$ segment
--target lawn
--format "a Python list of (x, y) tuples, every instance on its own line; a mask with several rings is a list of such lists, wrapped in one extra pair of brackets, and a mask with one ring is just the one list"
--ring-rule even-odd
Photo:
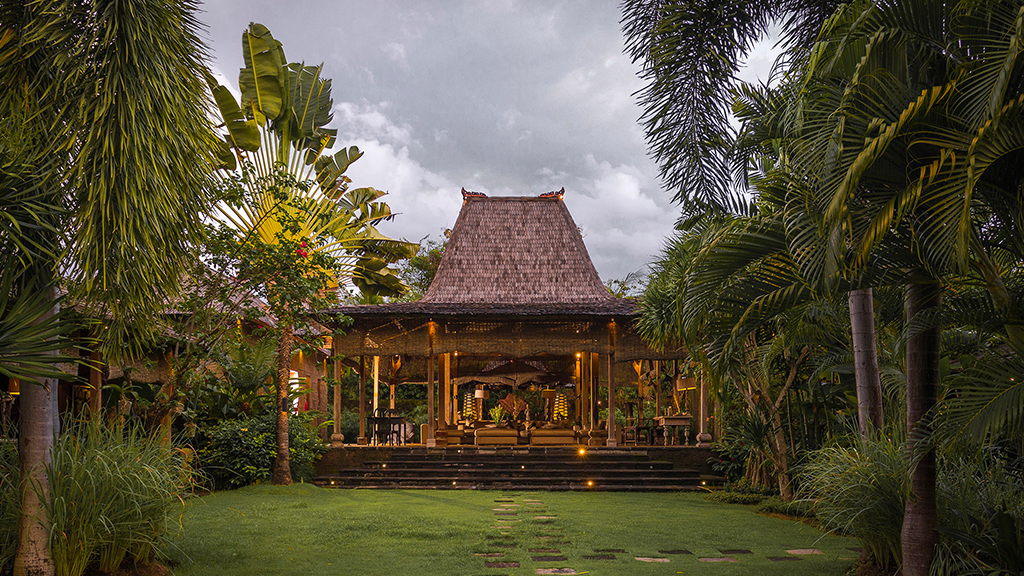
[[(170, 541), (167, 552), (178, 576), (344, 575), (522, 575), (539, 573), (538, 569), (560, 568), (598, 575), (688, 574), (842, 575), (852, 563), (856, 541), (827, 535), (805, 524), (757, 515), (751, 507), (708, 502), (699, 494), (593, 493), (468, 491), (377, 491), (320, 489), (307, 484), (288, 487), (256, 486), (194, 499), (185, 506), (180, 532)], [(821, 554), (793, 555), (785, 550), (816, 549)], [(701, 558), (734, 558), (735, 562), (703, 562)], [(502, 562), (519, 563), (519, 567), (486, 566)], [(636, 557), (668, 561), (642, 562)], [(800, 560), (772, 561), (772, 557)]]

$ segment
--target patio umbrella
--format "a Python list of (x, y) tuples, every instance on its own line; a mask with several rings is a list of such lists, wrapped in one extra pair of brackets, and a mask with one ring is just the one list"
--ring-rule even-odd
[(564, 380), (563, 376), (549, 372), (533, 363), (519, 360), (510, 360), (483, 370), (477, 374), (456, 378), (455, 382), (460, 385), (472, 383), (476, 384), (512, 386), (517, 388), (532, 384), (555, 383)]

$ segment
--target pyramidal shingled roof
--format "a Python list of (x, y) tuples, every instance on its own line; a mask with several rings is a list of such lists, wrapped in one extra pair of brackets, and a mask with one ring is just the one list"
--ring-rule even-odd
[(443, 304), (597, 304), (615, 301), (603, 284), (590, 258), (579, 231), (562, 199), (564, 190), (535, 197), (491, 197), (463, 190), (464, 203), (453, 229), (435, 277), (421, 302)]

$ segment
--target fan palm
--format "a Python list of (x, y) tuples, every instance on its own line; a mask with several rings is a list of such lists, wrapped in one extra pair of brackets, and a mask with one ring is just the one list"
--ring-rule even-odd
[[(331, 155), (326, 152), (334, 146), (337, 131), (325, 127), (332, 119), (331, 81), (320, 76), (322, 67), (287, 62), (282, 45), (264, 25), (253, 23), (241, 34), (245, 67), (240, 72), (241, 105), (224, 86), (210, 84), (223, 121), (222, 168), (234, 172), (241, 164), (241, 174), (229, 179), (239, 194), (219, 205), (218, 219), (233, 232), (241, 245), (285, 253), (305, 259), (310, 256), (312, 266), (300, 269), (302, 278), (272, 278), (250, 266), (279, 324), (277, 396), (279, 405), (277, 421), (277, 455), (272, 476), (274, 484), (289, 484), (287, 396), (295, 324), (306, 306), (331, 286), (351, 281), (366, 293), (396, 297), (407, 289), (387, 265), (414, 255), (419, 246), (385, 237), (375, 226), (394, 217), (387, 204), (379, 200), (385, 193), (372, 188), (347, 189), (351, 181), (344, 173), (362, 154), (356, 147), (344, 148)], [(305, 291), (298, 289), (303, 280), (313, 280)]]

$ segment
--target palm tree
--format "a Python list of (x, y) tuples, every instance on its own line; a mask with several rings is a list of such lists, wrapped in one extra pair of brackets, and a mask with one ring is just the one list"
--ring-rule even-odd
[[(993, 213), (1021, 214), (1020, 172), (1007, 169), (1019, 161), (1024, 140), (1019, 119), (1022, 93), (1018, 40), (1021, 1), (948, 3), (924, 0), (894, 4), (853, 3), (837, 15), (803, 65), (804, 96), (793, 110), (802, 117), (804, 136), (791, 156), (802, 164), (794, 169), (804, 177), (815, 181), (829, 224), (844, 238), (832, 255), (855, 274), (884, 242), (901, 242), (916, 262), (905, 275), (907, 323), (918, 325), (907, 344), (907, 423), (913, 440), (927, 430), (925, 414), (934, 407), (939, 375), (940, 327), (925, 320), (941, 306), (941, 285), (952, 275), (979, 277), (987, 286), (997, 309), (1009, 311), (1010, 303), (1001, 272), (990, 256), (993, 246), (984, 244), (987, 237), (1020, 235), (1018, 231), (993, 231), (1000, 223)], [(934, 453), (923, 451), (911, 478), (913, 497), (906, 510), (903, 533), (903, 574), (927, 574), (936, 541)], [(1009, 343), (1018, 348), (1023, 341), (1020, 324), (1013, 319), (1003, 327)]]
[[(419, 245), (390, 239), (378, 231), (377, 224), (394, 217), (387, 204), (379, 200), (386, 193), (370, 188), (348, 189), (350, 179), (343, 174), (362, 154), (356, 147), (344, 148), (332, 155), (326, 153), (335, 143), (336, 130), (325, 127), (332, 120), (331, 80), (321, 77), (321, 68), (287, 61), (281, 44), (264, 25), (252, 23), (241, 37), (246, 67), (240, 71), (241, 106), (224, 86), (210, 84), (224, 123), (221, 161), (237, 194), (219, 206), (217, 217), (242, 248), (255, 250), (239, 270), (266, 297), (279, 327), (277, 394), (277, 454), (272, 475), (273, 484), (291, 484), (288, 456), (288, 412), (287, 399), (295, 325), (301, 321), (306, 307), (317, 303), (326, 290), (350, 280), (366, 293), (396, 297), (407, 289), (388, 265), (414, 255)], [(270, 252), (280, 255), (272, 269), (260, 264)]]
[[(5, 172), (17, 176), (13, 185), (6, 180), (2, 195), (28, 217), (3, 229), (4, 267), (22, 267), (32, 272), (21, 277), (20, 291), (32, 286), (49, 294), (53, 305), (44, 312), (37, 306), (39, 326), (60, 320), (54, 288), (60, 283), (92, 312), (108, 319), (101, 343), (108, 357), (117, 359), (140, 349), (147, 340), (156, 311), (179, 286), (178, 274), (202, 232), (201, 216), (206, 207), (204, 189), (212, 158), (213, 132), (205, 114), (207, 98), (202, 80), (204, 58), (193, 1), (124, 0), (120, 2), (86, 3), (69, 1), (27, 2), (4, 0), (0, 5), (0, 116), (5, 117), (0, 145)], [(48, 545), (49, 529), (42, 509), (47, 495), (46, 464), (54, 433), (51, 372), (38, 366), (30, 370), (42, 385), (23, 387), (21, 419), (21, 518), (14, 574), (53, 574)], [(29, 230), (32, 240), (19, 245), (11, 230)], [(41, 337), (38, 331), (18, 335), (27, 339)], [(2, 310), (5, 320), (15, 319), (10, 308)]]
[[(782, 24), (781, 44), (788, 49), (786, 60), (780, 62), (780, 76), (812, 48), (822, 26), (841, 3), (834, 0), (766, 2), (731, 1), (724, 2), (629, 0), (623, 3), (623, 26), (630, 55), (644, 65), (642, 75), (649, 83), (640, 94), (649, 146), (661, 169), (663, 180), (681, 206), (684, 223), (688, 225), (708, 212), (749, 212), (754, 208), (745, 197), (759, 163), (757, 156), (767, 155), (778, 160), (778, 141), (787, 137), (780, 112), (786, 102), (786, 92), (747, 85), (735, 78), (742, 60), (758, 41), (766, 37), (772, 24)], [(860, 281), (850, 284), (849, 302), (855, 354), (862, 430), (881, 426), (881, 393), (872, 313), (873, 295), (870, 285)], [(730, 110), (744, 123), (739, 134), (728, 123)]]
[(729, 121), (734, 92), (742, 83), (736, 78), (743, 60), (758, 41), (766, 38), (773, 23), (782, 25), (782, 46), (796, 50), (806, 50), (813, 44), (822, 25), (842, 3), (837, 0), (794, 0), (768, 1), (728, 0), (713, 2), (698, 0), (624, 0), (622, 24), (629, 54), (643, 65), (641, 77), (649, 83), (639, 93), (640, 104), (644, 109), (642, 119), (651, 153), (659, 164), (664, 184), (680, 203), (684, 219), (696, 218), (706, 212), (748, 212), (749, 206), (744, 194), (747, 190), (747, 167), (737, 160), (737, 136)]

